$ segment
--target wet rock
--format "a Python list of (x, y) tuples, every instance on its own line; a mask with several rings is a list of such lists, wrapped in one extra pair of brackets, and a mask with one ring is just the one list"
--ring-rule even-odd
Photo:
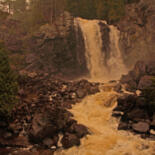
[(62, 144), (64, 148), (67, 148), (65, 149), (72, 147), (72, 146), (76, 146), (80, 145), (80, 140), (75, 134), (67, 133), (63, 136), (63, 137), (61, 141)]
[(144, 133), (148, 132), (150, 127), (148, 123), (144, 122), (140, 122), (132, 124), (132, 129), (137, 132), (142, 133)]
[(138, 85), (138, 89), (142, 90), (143, 89), (152, 85), (152, 82), (153, 76), (146, 75), (142, 77), (141, 78)]
[(129, 129), (129, 127), (128, 123), (124, 122), (120, 122), (118, 128), (118, 130), (125, 130)]
[(147, 104), (145, 98), (141, 97), (138, 97), (136, 100), (136, 107), (142, 109), (144, 109), (146, 111), (148, 105)]
[(55, 144), (54, 140), (53, 140), (50, 138), (45, 138), (43, 141), (43, 145), (47, 146), (49, 148)]
[(30, 139), (32, 142), (37, 143), (44, 139), (44, 138), (49, 137), (54, 135), (57, 130), (57, 127), (53, 124), (52, 123), (50, 119), (50, 115), (49, 115), (45, 113), (39, 113), (35, 114), (35, 115), (32, 121), (32, 129), (30, 131), (29, 135)]
[(78, 123), (77, 122), (77, 121), (73, 119), (69, 119), (67, 122), (67, 126), (70, 127), (74, 124)]
[(130, 95), (127, 95), (120, 97), (117, 99), (117, 104), (118, 102), (116, 109), (115, 107), (114, 111), (118, 111), (127, 112), (132, 110), (136, 103), (136, 96)]
[(122, 87), (121, 84), (117, 84), (114, 88), (114, 91), (119, 92), (121, 92)]
[(76, 134), (78, 138), (82, 138), (83, 137), (89, 133), (88, 130), (84, 125), (73, 123), (69, 129), (68, 131), (70, 131), (72, 133), (76, 133)]
[(151, 124), (151, 128), (155, 129), (155, 115), (154, 113)]
[(146, 74), (146, 63), (143, 61), (138, 61), (135, 65), (133, 70), (134, 74), (133, 78), (135, 79), (133, 80), (137, 80), (136, 81), (140, 79), (140, 77)]
[(44, 111), (43, 109), (43, 112), (37, 112), (34, 116), (34, 117), (32, 121), (31, 129), (29, 133), (30, 140), (35, 143), (39, 143), (40, 142), (44, 139), (48, 137), (52, 137), (65, 128), (66, 128), (67, 121), (68, 121), (71, 114), (64, 109), (56, 107), (50, 108), (46, 107)]
[(134, 108), (134, 109), (127, 113), (127, 117), (131, 120), (133, 120), (137, 121), (143, 119), (148, 119), (149, 117), (147, 113), (144, 109)]
[(77, 96), (80, 98), (82, 98), (86, 96), (86, 90), (84, 89), (78, 89), (76, 92)]
[(102, 22), (99, 22), (100, 29), (101, 33), (102, 41), (103, 39), (102, 48), (102, 52), (103, 50), (105, 54), (105, 58), (108, 59), (109, 57), (109, 52), (108, 52), (110, 49), (110, 45), (109, 47), (110, 43), (110, 35), (109, 34), (110, 30), (108, 26), (106, 26), (108, 25)]
[(138, 83), (137, 83), (140, 79), (140, 78), (146, 74), (146, 64), (142, 61), (138, 61), (135, 65), (133, 70), (129, 71), (130, 72), (126, 75), (123, 75), (121, 78), (120, 82), (123, 84), (126, 84), (127, 85), (126, 89), (130, 91), (135, 91), (137, 89), (138, 85)]

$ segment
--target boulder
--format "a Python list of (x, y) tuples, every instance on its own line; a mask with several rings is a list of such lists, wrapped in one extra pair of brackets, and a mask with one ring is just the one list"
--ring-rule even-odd
[(141, 78), (138, 85), (138, 89), (142, 90), (143, 89), (148, 87), (152, 85), (152, 82), (153, 76), (146, 75), (142, 77)]
[(134, 109), (127, 113), (127, 117), (131, 120), (138, 121), (139, 120), (148, 119), (148, 117), (149, 117), (147, 113), (144, 109), (140, 109), (136, 107)]
[(143, 61), (138, 61), (135, 65), (134, 69), (133, 70), (134, 75), (133, 79), (137, 81), (138, 81), (140, 77), (146, 74), (146, 63)]
[(135, 106), (136, 100), (136, 96), (132, 95), (124, 95), (126, 96), (122, 96), (117, 99), (117, 104), (118, 102), (116, 109), (115, 107), (114, 111), (121, 111), (126, 112), (131, 111), (131, 109)]
[(148, 106), (148, 105), (145, 98), (143, 97), (138, 97), (136, 100), (136, 106), (141, 109), (145, 109), (146, 110)]
[(128, 123), (120, 121), (122, 122), (119, 123), (118, 130), (125, 130), (129, 129), (129, 127)]
[(43, 140), (43, 144), (47, 147), (49, 148), (53, 146), (53, 145), (56, 146), (58, 141), (58, 137), (56, 136), (53, 138), (46, 138)]
[(151, 124), (151, 128), (155, 129), (155, 115), (154, 113)]
[(121, 92), (122, 87), (120, 83), (118, 84), (114, 87), (114, 91), (119, 92)]
[(145, 133), (149, 131), (150, 125), (146, 122), (140, 122), (132, 124), (132, 129), (137, 132), (141, 133)]
[(76, 135), (78, 138), (82, 138), (83, 137), (89, 133), (88, 130), (84, 125), (73, 123), (70, 127), (68, 131), (72, 133), (76, 133)]
[(84, 98), (87, 94), (86, 90), (84, 89), (79, 88), (76, 92), (77, 96), (80, 98)]
[(62, 144), (64, 148), (67, 148), (65, 149), (72, 147), (72, 146), (76, 146), (80, 145), (80, 140), (75, 134), (67, 133), (63, 136), (63, 137), (61, 141)]
[(45, 113), (36, 113), (32, 121), (32, 126), (29, 135), (30, 140), (35, 143), (39, 143), (40, 142), (47, 137), (50, 137), (54, 135), (57, 130), (57, 129), (56, 125), (52, 124), (51, 119), (50, 121), (50, 116), (49, 116)]
[(47, 109), (42, 112), (37, 112), (34, 116), (33, 120), (32, 121), (31, 129), (29, 133), (29, 137), (31, 141), (31, 142), (35, 143), (39, 143), (40, 142), (44, 139), (48, 137), (52, 137), (54, 136), (64, 128), (66, 127), (66, 124), (69, 117), (69, 113), (66, 112), (68, 111), (61, 109), (59, 109), (55, 107), (56, 108), (50, 109), (47, 110)]

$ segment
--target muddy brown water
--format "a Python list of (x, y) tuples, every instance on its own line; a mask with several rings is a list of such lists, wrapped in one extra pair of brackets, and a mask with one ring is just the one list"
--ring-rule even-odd
[(111, 116), (113, 108), (117, 105), (116, 101), (118, 94), (110, 89), (110, 87), (103, 87), (102, 91), (101, 92), (91, 96), (86, 97), (82, 102), (75, 105), (72, 107), (71, 111), (74, 115), (74, 119), (76, 119), (79, 123), (83, 124), (88, 127), (91, 133), (91, 135), (89, 135), (81, 140), (81, 144), (78, 148), (76, 146), (66, 150), (61, 149), (55, 152), (54, 155), (155, 155), (155, 142), (147, 139), (143, 139), (138, 135), (134, 135), (130, 132), (126, 131), (119, 131), (117, 130), (118, 122), (119, 120)]

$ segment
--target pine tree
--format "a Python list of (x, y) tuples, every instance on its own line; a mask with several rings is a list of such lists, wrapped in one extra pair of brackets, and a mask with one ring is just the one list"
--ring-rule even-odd
[(0, 115), (6, 116), (10, 116), (11, 114), (11, 112), (17, 100), (16, 99), (17, 87), (17, 83), (16, 78), (9, 65), (8, 58), (6, 54), (6, 50), (1, 46), (0, 47)]

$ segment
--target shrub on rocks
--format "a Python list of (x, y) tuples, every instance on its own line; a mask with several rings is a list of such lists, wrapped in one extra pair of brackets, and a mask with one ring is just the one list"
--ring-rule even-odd
[(0, 115), (3, 116), (7, 117), (11, 115), (12, 110), (17, 100), (16, 101), (17, 87), (17, 82), (15, 74), (12, 71), (9, 64), (8, 58), (6, 54), (6, 51), (2, 45), (0, 45)]

